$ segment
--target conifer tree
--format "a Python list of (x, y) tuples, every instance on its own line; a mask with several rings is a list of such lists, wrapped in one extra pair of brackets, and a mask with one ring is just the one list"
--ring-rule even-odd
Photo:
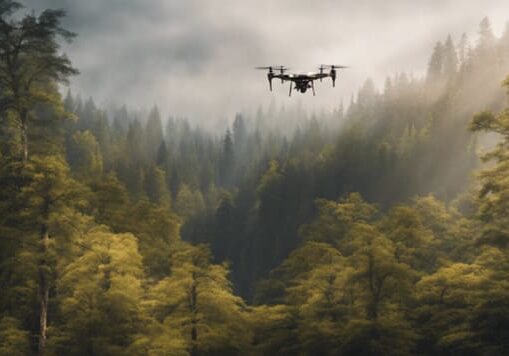
[(236, 354), (247, 347), (251, 335), (244, 312), (244, 303), (240, 298), (233, 295), (231, 285), (227, 277), (228, 272), (225, 265), (212, 265), (210, 261), (211, 257), (209, 251), (204, 247), (181, 246), (180, 252), (174, 258), (172, 272), (170, 276), (162, 280), (152, 289), (152, 295), (155, 317), (171, 328), (176, 328), (182, 331), (190, 355), (214, 354), (231, 355)]
[(65, 82), (69, 76), (78, 73), (66, 56), (60, 53), (59, 37), (70, 41), (75, 35), (63, 28), (60, 23), (65, 14), (63, 10), (45, 10), (38, 17), (34, 14), (27, 14), (19, 18), (15, 12), (23, 7), (18, 2), (10, 0), (3, 0), (0, 4), (0, 81), (3, 89), (0, 95), (0, 101), (3, 114), (11, 115), (17, 126), (21, 137), (22, 147), (21, 157), (24, 162), (28, 161), (29, 145), (28, 139), (30, 122), (37, 119), (32, 112), (37, 104), (46, 104), (52, 107), (57, 114), (64, 115), (65, 111), (56, 88), (57, 83)]

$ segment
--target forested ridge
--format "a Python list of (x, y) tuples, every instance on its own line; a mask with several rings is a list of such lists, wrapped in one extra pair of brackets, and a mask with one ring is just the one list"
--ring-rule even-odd
[(424, 78), (402, 73), (388, 77), (382, 91), (368, 79), (354, 98), (331, 113), (309, 113), (299, 108), (260, 107), (256, 113), (239, 113), (222, 133), (207, 130), (183, 118), (163, 118), (156, 105), (147, 114), (124, 107), (108, 110), (69, 92), (61, 94), (62, 85), (79, 71), (62, 52), (61, 43), (76, 36), (60, 26), (64, 11), (24, 12), (16, 1), (0, 0), (0, 355), (504, 355), (509, 354), (509, 110), (507, 102), (509, 63), (509, 25), (500, 38), (494, 36), (488, 18), (482, 19), (476, 39), (463, 36), (455, 42), (450, 35), (435, 45)]

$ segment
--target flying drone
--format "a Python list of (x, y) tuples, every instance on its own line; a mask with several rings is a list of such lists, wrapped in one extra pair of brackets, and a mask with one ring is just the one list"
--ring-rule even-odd
[[(289, 69), (282, 65), (276, 66), (255, 67), (257, 69), (264, 70), (268, 70), (267, 76), (270, 91), (272, 91), (272, 79), (277, 78), (281, 80), (281, 84), (285, 81), (290, 81), (289, 97), (290, 95), (291, 97), (293, 84), (295, 84), (295, 90), (304, 93), (309, 89), (312, 89), (313, 95), (314, 97), (315, 93), (314, 81), (318, 80), (322, 81), (325, 78), (330, 77), (334, 88), (337, 75), (337, 69), (349, 68), (341, 65), (325, 65), (321, 64), (319, 68), (319, 72), (301, 73), (285, 73)], [(330, 71), (325, 72), (326, 68)]]

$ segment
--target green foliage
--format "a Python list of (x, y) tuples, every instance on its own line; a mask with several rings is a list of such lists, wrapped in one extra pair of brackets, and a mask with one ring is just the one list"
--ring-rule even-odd
[(92, 213), (98, 223), (107, 225), (115, 231), (126, 231), (124, 226), (127, 222), (130, 211), (129, 206), (129, 196), (126, 188), (118, 179), (114, 172), (110, 172), (93, 180), (90, 185), (93, 194), (90, 199), (92, 209)]
[(165, 206), (169, 206), (171, 201), (170, 194), (167, 187), (166, 183), (165, 172), (161, 169), (153, 165), (148, 169), (146, 174), (144, 182), (146, 194), (149, 199), (156, 204)]
[(98, 226), (83, 236), (80, 242), (85, 247), (61, 272), (61, 277), (57, 284), (57, 288), (60, 299), (60, 317), (64, 320), (54, 332), (56, 341), (51, 346), (58, 353), (64, 352), (71, 355), (88, 354), (119, 355), (123, 354), (132, 341), (134, 334), (140, 329), (143, 270), (141, 256), (138, 251), (136, 238), (129, 234), (113, 234)]
[(369, 223), (373, 218), (377, 211), (376, 207), (365, 202), (358, 193), (353, 193), (338, 202), (333, 202), (319, 199), (316, 203), (318, 211), (317, 218), (312, 223), (301, 228), (300, 232), (305, 240), (321, 241), (333, 244), (344, 238), (355, 225)]
[[(490, 112), (483, 112), (475, 116), (470, 125), (470, 129), (474, 131), (483, 131), (492, 132), (500, 135), (500, 140), (494, 149), (483, 155), (482, 159), (487, 162), (491, 161), (495, 163), (493, 167), (483, 170), (480, 174), (480, 180), (482, 185), (479, 198), (479, 217), (485, 224), (483, 230), (482, 241), (499, 246), (507, 246), (509, 239), (509, 231), (507, 227), (509, 222), (507, 212), (509, 208), (509, 185), (507, 181), (507, 177), (509, 173), (509, 165), (506, 163), (509, 158), (509, 152), (507, 148), (509, 141), (509, 111), (506, 109), (496, 116)], [(503, 84), (509, 89), (509, 78)]]
[(270, 306), (263, 305), (251, 308), (249, 316), (250, 324), (254, 330), (253, 345), (252, 350), (254, 355), (269, 355), (276, 352), (280, 355), (288, 356), (298, 354), (300, 346), (299, 340), (296, 331), (297, 323), (297, 319), (293, 309), (283, 305)]
[(0, 319), (0, 355), (5, 356), (21, 356), (29, 354), (29, 346), (30, 344), (28, 332), (20, 329), (20, 325), (19, 321), (13, 318), (6, 316)]
[(71, 166), (76, 175), (81, 178), (88, 179), (95, 178), (101, 175), (103, 168), (102, 156), (99, 149), (99, 146), (94, 135), (89, 131), (78, 131), (71, 137), (71, 141), (68, 153), (69, 158), (68, 159)]
[(33, 12), (20, 17), (14, 13), (22, 7), (18, 2), (10, 0), (3, 0), (0, 4), (0, 67), (0, 80), (2, 91), (0, 92), (1, 114), (11, 113), (20, 130), (23, 146), (22, 158), (26, 161), (28, 157), (28, 129), (29, 121), (36, 119), (32, 112), (37, 104), (48, 104), (59, 117), (65, 115), (65, 111), (54, 83), (65, 82), (69, 76), (78, 73), (66, 56), (60, 53), (60, 46), (58, 41), (60, 37), (68, 41), (73, 38), (74, 34), (64, 29), (60, 24), (61, 19), (66, 13), (62, 10), (45, 10), (37, 17)]
[(242, 299), (234, 295), (227, 275), (228, 271), (225, 266), (210, 264), (210, 255), (207, 249), (203, 247), (182, 246), (179, 253), (174, 256), (171, 275), (157, 283), (150, 292), (150, 300), (155, 318), (163, 323), (166, 328), (180, 330), (187, 346), (188, 351), (192, 354), (236, 354), (247, 347), (251, 333), (246, 329), (247, 321), (243, 311), (245, 307)]
[[(222, 137), (193, 126), (185, 119), (168, 118), (165, 132), (157, 106), (144, 118), (125, 109), (104, 110), (69, 93), (63, 102), (56, 85), (76, 72), (60, 51), (58, 39), (73, 37), (59, 25), (64, 12), (47, 10), (40, 15), (18, 15), (19, 3), (0, 0), (0, 79), (1, 85), (0, 165), (0, 354), (93, 355), (453, 355), (503, 355), (509, 353), (508, 217), (509, 205), (509, 110), (493, 114), (504, 102), (493, 80), (509, 69), (508, 31), (500, 40), (493, 36), (488, 19), (481, 22), (479, 43), (469, 52), (466, 37), (461, 39), (459, 54), (451, 37), (435, 46), (425, 80), (402, 74), (387, 79), (382, 93), (368, 79), (346, 111), (342, 104), (333, 114), (307, 115), (300, 109), (260, 108), (255, 118), (240, 113)], [(471, 119), (470, 131), (491, 133), (499, 143), (482, 158), (488, 164), (478, 177), (481, 187), (475, 200), (467, 189), (470, 171), (477, 166), (476, 143), (484, 139), (462, 129), (480, 107), (489, 109)], [(21, 92), (5, 80), (14, 73), (14, 81), (27, 89)], [(77, 121), (53, 120), (68, 115), (67, 111), (75, 112)], [(238, 294), (253, 300), (251, 307)], [(28, 158), (28, 137), (32, 153)]]
[(205, 208), (205, 203), (201, 193), (198, 189), (193, 191), (187, 184), (183, 184), (180, 188), (177, 194), (175, 202), (175, 210), (183, 219), (187, 219), (193, 216), (204, 212)]

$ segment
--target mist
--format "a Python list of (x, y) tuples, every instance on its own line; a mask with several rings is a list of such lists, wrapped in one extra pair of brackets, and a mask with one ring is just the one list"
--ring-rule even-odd
[[(509, 2), (498, 0), (464, 2), (459, 0), (415, 2), (403, 1), (378, 2), (373, 0), (350, 1), (272, 1), (242, 2), (230, 0), (221, 2), (158, 0), (147, 3), (139, 0), (115, 1), (29, 0), (24, 3), (28, 9), (62, 8), (68, 12), (63, 25), (79, 35), (65, 50), (81, 74), (71, 79), (71, 91), (86, 98), (90, 96), (102, 105), (112, 107), (124, 104), (135, 110), (147, 110), (156, 103), (164, 115), (183, 116), (206, 126), (218, 121), (232, 120), (234, 113), (240, 111), (249, 112), (270, 104), (287, 108), (301, 106), (309, 111), (332, 111), (343, 101), (347, 103), (367, 78), (372, 78), (377, 87), (381, 87), (386, 76), (404, 72), (420, 77), (425, 73), (430, 53), (435, 43), (450, 34), (456, 42), (465, 31), (473, 44), (476, 40), (477, 25), (484, 16), (489, 16), (496, 36), (502, 32), (509, 12)], [(269, 92), (265, 73), (253, 70), (254, 66), (285, 64), (293, 70), (307, 72), (315, 70), (320, 63), (337, 63), (352, 67), (340, 73), (337, 85), (333, 90), (329, 79), (317, 85), (317, 95), (295, 93), (288, 99), (288, 84), (274, 83), (274, 92)]]
[[(257, 2), (178, 0), (26, 0), (24, 8), (15, 0), (0, 0), (0, 315), (0, 355), (178, 355), (199, 356), (236, 355), (373, 355), (508, 355), (509, 346), (509, 164), (509, 5), (508, 1), (344, 1), (262, 0)], [(344, 66), (333, 89), (330, 76), (316, 83), (316, 97), (312, 90), (288, 96), (289, 85), (274, 77), (270, 93), (265, 72), (254, 70), (258, 66), (286, 64), (294, 72), (309, 72), (330, 63)], [(301, 77), (296, 79), (296, 87), (303, 91)]]

